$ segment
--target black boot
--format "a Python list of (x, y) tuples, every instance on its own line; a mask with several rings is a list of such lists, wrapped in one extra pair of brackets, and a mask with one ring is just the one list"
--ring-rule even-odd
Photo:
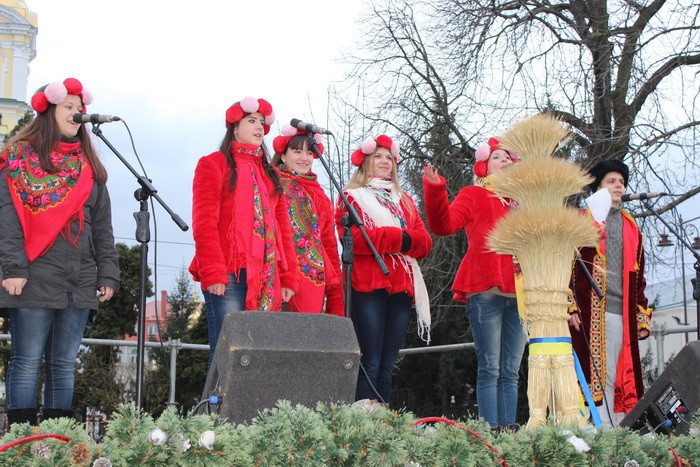
[(27, 408), (25, 409), (15, 409), (7, 411), (7, 418), (10, 425), (17, 423), (29, 423), (30, 425), (37, 426), (37, 412), (36, 408)]
[(43, 408), (43, 415), (42, 420), (45, 420), (66, 417), (73, 418), (74, 414), (74, 410), (65, 410), (61, 409)]

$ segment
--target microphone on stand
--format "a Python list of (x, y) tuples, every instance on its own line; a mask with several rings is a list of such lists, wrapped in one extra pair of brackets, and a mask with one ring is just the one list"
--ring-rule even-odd
[(324, 128), (315, 125), (311, 123), (304, 122), (295, 118), (291, 120), (290, 125), (300, 130), (306, 131), (308, 133), (314, 133), (321, 134), (332, 135), (332, 133)]
[(668, 196), (668, 193), (658, 192), (644, 192), (646, 193), (626, 194), (622, 195), (621, 200), (624, 202), (634, 200), (643, 200), (651, 198), (659, 197), (664, 196)]
[(95, 124), (102, 123), (106, 123), (115, 121), (119, 121), (122, 119), (117, 116), (97, 114), (77, 113), (73, 115), (73, 121), (76, 123), (91, 123)]

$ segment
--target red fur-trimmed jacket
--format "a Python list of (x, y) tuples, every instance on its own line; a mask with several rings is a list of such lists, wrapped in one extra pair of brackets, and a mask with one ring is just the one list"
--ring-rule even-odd
[[(644, 391), (637, 333), (641, 330), (650, 330), (650, 322), (652, 311), (648, 306), (648, 301), (645, 295), (646, 282), (644, 276), (644, 253), (642, 235), (630, 214), (621, 210), (623, 221), (623, 343), (618, 362), (614, 401), (614, 412), (630, 412)], [(603, 359), (596, 367), (601, 380), (605, 377), (605, 364), (604, 330), (605, 324), (605, 302), (594, 298), (594, 292), (580, 264), (575, 262), (572, 278), (572, 288), (575, 294), (571, 311), (580, 310), (583, 327), (593, 353)], [(591, 354), (581, 331), (577, 331), (571, 326), (572, 343), (591, 388), (591, 393), (598, 406), (602, 403), (602, 386), (598, 377), (591, 378)], [(587, 247), (580, 250), (581, 257), (587, 268), (605, 293), (606, 265), (605, 238), (595, 248)], [(593, 268), (593, 264), (598, 264), (598, 268)]]
[(510, 208), (490, 191), (478, 186), (469, 186), (462, 189), (450, 205), (448, 201), (445, 179), (440, 175), (440, 183), (432, 183), (423, 177), (425, 206), (427, 222), (430, 229), (434, 234), (441, 236), (451, 235), (463, 228), (467, 231), (468, 249), (458, 269), (452, 288), (455, 300), (466, 301), (467, 295), (483, 292), (495, 287), (503, 293), (515, 293), (513, 258), (509, 255), (500, 254), (489, 251), (486, 243), (488, 234), (494, 227), (497, 221), (504, 217)]
[[(392, 254), (401, 252), (402, 232), (405, 230), (411, 238), (411, 247), (405, 254), (417, 259), (422, 259), (429, 253), (432, 247), (432, 240), (421, 219), (415, 204), (410, 196), (406, 195), (410, 203), (411, 215), (404, 210), (404, 217), (407, 223), (406, 230), (398, 227), (384, 227), (366, 228), (367, 234), (378, 252), (382, 257), (390, 273), (387, 277), (382, 273), (366, 241), (357, 227), (352, 226), (352, 232), (354, 247), (354, 261), (352, 273), (352, 288), (360, 292), (371, 292), (378, 289), (385, 289), (390, 293), (407, 292), (409, 296), (414, 297), (414, 289), (412, 279), (400, 263), (392, 259)], [(345, 209), (340, 200), (335, 215), (339, 236), (343, 236), (344, 228), (340, 223), (341, 218), (345, 215)], [(362, 220), (362, 211), (352, 196), (345, 192), (349, 201), (357, 211)]]
[[(245, 251), (237, 251), (235, 255), (231, 255), (232, 247), (229, 234), (236, 210), (236, 201), (229, 187), (231, 170), (224, 154), (219, 151), (201, 158), (196, 167), (193, 184), (193, 210), (192, 215), (193, 233), (196, 251), (189, 270), (195, 280), (200, 282), (203, 289), (217, 283), (228, 284), (228, 274), (236, 271), (245, 266)], [(281, 287), (296, 291), (298, 286), (297, 269), (293, 267), (295, 255), (290, 225), (286, 205), (280, 195), (276, 194), (271, 181), (265, 176), (265, 181), (270, 195), (269, 200), (274, 209), (276, 224), (278, 249), (288, 260), (279, 263), (288, 266), (280, 272)]]

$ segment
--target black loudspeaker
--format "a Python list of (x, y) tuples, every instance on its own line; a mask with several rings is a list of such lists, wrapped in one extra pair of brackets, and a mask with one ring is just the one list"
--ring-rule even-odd
[(620, 424), (644, 434), (654, 431), (658, 433), (673, 434), (688, 434), (691, 418), (700, 405), (700, 375), (697, 371), (700, 367), (700, 340), (686, 344), (633, 408), (625, 417)]
[(202, 400), (218, 395), (221, 403), (218, 414), (233, 423), (241, 423), (252, 420), (262, 409), (274, 407), (278, 400), (282, 399), (313, 408), (319, 402), (339, 402), (352, 403), (354, 399), (360, 358), (360, 350), (351, 319), (326, 314), (250, 311), (228, 313), (225, 317), (203, 394)]

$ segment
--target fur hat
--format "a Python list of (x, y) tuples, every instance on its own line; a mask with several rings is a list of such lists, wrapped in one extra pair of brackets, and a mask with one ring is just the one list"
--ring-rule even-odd
[[(473, 167), (473, 172), (476, 177), (482, 178), (487, 176), (488, 161), (491, 155), (495, 150), (502, 149), (500, 146), (500, 142), (495, 136), (489, 139), (487, 144), (479, 147), (475, 154), (476, 161)], [(519, 158), (513, 151), (505, 151), (510, 155), (512, 162), (519, 162)]]
[(91, 104), (93, 100), (92, 94), (82, 85), (80, 81), (74, 78), (68, 78), (61, 83), (52, 83), (45, 86), (44, 90), (34, 94), (31, 99), (31, 106), (37, 113), (41, 113), (47, 110), (50, 104), (56, 105), (64, 102), (68, 95), (76, 95), (80, 97), (83, 105), (83, 112), (87, 112), (87, 105)]
[(394, 158), (395, 163), (397, 163), (397, 157), (399, 153), (399, 146), (389, 137), (385, 135), (379, 135), (376, 139), (370, 138), (366, 139), (361, 143), (360, 148), (353, 152), (351, 156), (351, 160), (352, 164), (359, 167), (364, 161), (365, 156), (373, 153), (378, 146), (386, 148), (390, 150), (391, 154)]
[(270, 130), (270, 126), (275, 120), (274, 112), (270, 104), (265, 99), (256, 99), (252, 97), (245, 97), (244, 99), (228, 108), (225, 115), (226, 117), (226, 127), (241, 120), (246, 115), (257, 112), (261, 113), (264, 118), (264, 134), (267, 135)]
[(600, 161), (587, 172), (596, 179), (588, 186), (589, 190), (593, 193), (597, 191), (602, 181), (608, 173), (613, 172), (619, 173), (623, 176), (625, 187), (627, 187), (629, 178), (629, 169), (627, 165), (621, 161), (616, 159)]
[[(280, 155), (284, 154), (291, 139), (298, 135), (307, 135), (306, 131), (298, 129), (290, 125), (285, 125), (282, 129), (281, 134), (273, 139), (273, 150)], [(320, 153), (324, 154), (324, 147), (321, 143), (321, 134), (312, 134)], [(316, 153), (313, 158), (317, 158)]]

